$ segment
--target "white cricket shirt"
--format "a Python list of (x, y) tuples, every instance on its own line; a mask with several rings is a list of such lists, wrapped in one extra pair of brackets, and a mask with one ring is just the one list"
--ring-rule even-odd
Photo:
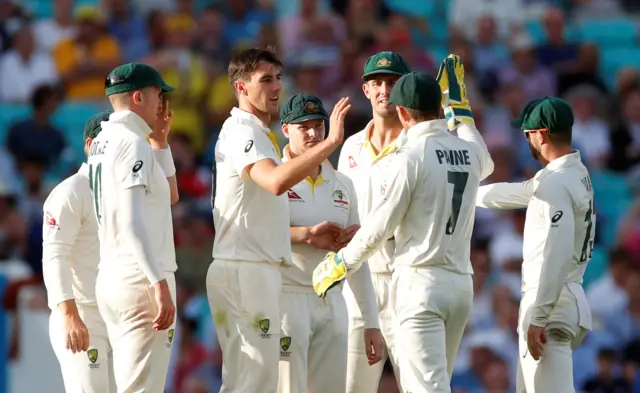
[[(373, 208), (382, 200), (382, 192), (384, 179), (393, 175), (392, 171), (396, 169), (390, 164), (397, 151), (397, 141), (391, 144), (380, 153), (376, 153), (369, 140), (370, 136), (373, 131), (374, 123), (370, 121), (365, 129), (348, 138), (343, 144), (340, 154), (338, 166), (338, 171), (348, 176), (353, 183), (357, 194), (359, 215), (360, 221), (364, 222), (371, 213)], [(380, 251), (375, 253), (367, 260), (372, 273), (390, 273), (392, 269), (392, 260), (395, 248), (395, 240), (388, 240)], [(401, 134), (405, 133), (404, 129)]]
[(63, 301), (75, 299), (76, 304), (96, 306), (95, 285), (100, 254), (97, 224), (93, 210), (93, 202), (88, 179), (88, 165), (83, 163), (78, 172), (63, 181), (52, 190), (43, 205), (43, 273), (47, 291), (49, 307), (53, 310)]
[[(290, 215), (290, 226), (298, 226), (311, 227), (326, 221), (334, 222), (345, 228), (355, 224), (359, 224), (356, 194), (351, 181), (344, 175), (334, 170), (329, 161), (322, 163), (320, 176), (314, 181), (309, 177), (294, 186), (287, 192)], [(283, 283), (304, 286), (312, 286), (312, 277), (313, 271), (324, 258), (328, 251), (317, 248), (307, 244), (292, 244), (292, 259), (293, 265), (282, 269)], [(286, 147), (283, 162), (289, 161)]]
[(270, 159), (280, 166), (281, 162), (280, 154), (275, 143), (275, 136), (256, 116), (234, 107), (230, 116), (223, 125), (215, 149), (216, 174), (215, 179), (216, 186), (213, 211), (215, 231), (215, 237), (212, 256), (216, 259), (291, 265), (291, 249), (289, 225), (289, 203), (286, 193), (279, 196), (272, 194), (253, 181), (245, 169), (250, 165), (265, 159)]
[(395, 243), (394, 266), (430, 267), (435, 266), (462, 274), (473, 274), (470, 259), (470, 243), (475, 215), (475, 202), (479, 183), (493, 171), (493, 163), (482, 138), (475, 128), (467, 125), (459, 125), (457, 137), (449, 132), (445, 120), (434, 120), (420, 123), (408, 130), (406, 135), (398, 139), (397, 143), (400, 153), (392, 162), (393, 168), (392, 175), (384, 180), (385, 184), (381, 202), (372, 209), (372, 213), (349, 245), (340, 252), (347, 265), (356, 265), (364, 261), (373, 253), (395, 232)]
[(141, 117), (130, 111), (119, 111), (110, 115), (109, 121), (101, 124), (102, 130), (93, 141), (89, 153), (88, 162), (90, 174), (89, 178), (94, 198), (94, 204), (99, 230), (101, 257), (99, 268), (112, 270), (120, 274), (137, 274), (144, 275), (140, 265), (119, 235), (120, 231), (117, 219), (118, 199), (117, 189), (127, 189), (138, 186), (144, 186), (146, 196), (145, 223), (150, 235), (151, 246), (156, 258), (152, 263), (159, 263), (164, 272), (175, 272), (177, 268), (176, 262), (171, 209), (170, 190), (166, 175), (155, 159), (151, 146), (145, 138), (151, 133), (151, 129)]
[(522, 291), (524, 296), (534, 291), (536, 299), (532, 308), (531, 323), (540, 326), (545, 326), (549, 315), (559, 298), (564, 288), (571, 291), (577, 300), (580, 313), (580, 325), (586, 329), (591, 329), (591, 314), (582, 285), (584, 273), (591, 258), (595, 235), (596, 218), (594, 207), (594, 192), (587, 168), (582, 163), (580, 154), (577, 150), (551, 162), (531, 179), (522, 183), (499, 183), (483, 186), (478, 190), (477, 205), (483, 207), (505, 209), (527, 208), (524, 234), (522, 276)]

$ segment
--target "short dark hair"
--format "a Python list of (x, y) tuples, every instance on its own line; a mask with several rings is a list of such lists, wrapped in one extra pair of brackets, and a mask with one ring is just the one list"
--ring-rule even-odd
[(34, 91), (31, 98), (31, 104), (34, 109), (39, 109), (43, 107), (51, 98), (56, 99), (60, 97), (58, 90), (52, 85), (45, 84), (37, 87)]
[(283, 63), (281, 62), (272, 48), (263, 49), (259, 48), (252, 48), (240, 52), (233, 57), (230, 62), (228, 68), (228, 77), (231, 84), (240, 79), (247, 79), (256, 71), (258, 64), (262, 61), (275, 65), (281, 68), (283, 67)]
[(549, 138), (554, 145), (571, 145), (572, 143), (572, 132), (571, 130), (567, 130), (562, 132), (549, 133)]

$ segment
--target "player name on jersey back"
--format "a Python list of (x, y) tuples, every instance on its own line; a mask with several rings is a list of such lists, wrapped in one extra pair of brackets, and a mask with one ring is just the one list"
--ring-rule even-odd
[(155, 253), (156, 263), (160, 262), (163, 272), (173, 272), (177, 270), (174, 245), (170, 190), (168, 182), (163, 170), (156, 161), (151, 146), (145, 139), (151, 130), (138, 115), (128, 111), (112, 113), (109, 122), (103, 123), (101, 133), (94, 139), (89, 151), (88, 163), (89, 167), (89, 180), (93, 198), (101, 246), (100, 251), (101, 256), (100, 269), (108, 268), (138, 271), (140, 261), (136, 260), (126, 240), (122, 238), (118, 215), (119, 191), (137, 187), (144, 187), (145, 197), (144, 222), (149, 234), (152, 249)]

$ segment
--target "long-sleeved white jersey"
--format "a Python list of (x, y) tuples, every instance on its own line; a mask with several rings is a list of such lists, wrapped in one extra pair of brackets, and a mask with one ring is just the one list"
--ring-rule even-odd
[(411, 266), (415, 267), (434, 266), (464, 274), (473, 274), (470, 259), (470, 242), (474, 223), (476, 195), (480, 181), (493, 172), (493, 162), (479, 133), (474, 127), (462, 124), (458, 128), (458, 137), (449, 133), (445, 120), (434, 120), (420, 123), (408, 130), (397, 145), (402, 152), (399, 159), (393, 160), (393, 176), (384, 180), (382, 190), (382, 202), (373, 208), (373, 213), (363, 222), (362, 227), (348, 246), (339, 252), (347, 265), (358, 265), (379, 249), (384, 241), (395, 232), (395, 243), (394, 266)]
[[(314, 181), (310, 178), (306, 178), (291, 188), (287, 193), (289, 202), (290, 220), (291, 226), (300, 226), (311, 227), (326, 221), (333, 222), (339, 225), (344, 229), (359, 223), (356, 193), (351, 180), (343, 174), (336, 171), (326, 160), (322, 165), (320, 176)], [(312, 292), (312, 277), (313, 271), (324, 258), (328, 251), (306, 244), (292, 243), (292, 265), (281, 267), (283, 285), (306, 286)], [(347, 279), (359, 307), (366, 328), (378, 328), (378, 313), (372, 281), (368, 267), (364, 267)], [(288, 147), (284, 148), (283, 163), (289, 160)]]
[(83, 163), (78, 172), (57, 185), (48, 196), (43, 206), (43, 274), (48, 296), (48, 305), (53, 311), (60, 302), (72, 299), (79, 305), (96, 306), (95, 285), (100, 254), (97, 225), (93, 209), (93, 202), (88, 179), (88, 166)]
[[(377, 154), (372, 147), (369, 138), (373, 130), (374, 122), (370, 121), (364, 129), (347, 139), (341, 149), (338, 166), (338, 171), (349, 177), (353, 183), (357, 193), (359, 218), (362, 223), (371, 214), (373, 208), (379, 204), (382, 197), (382, 189), (384, 179), (393, 175), (391, 171), (395, 170), (391, 163), (397, 152), (397, 140), (385, 149)], [(368, 263), (371, 273), (390, 273), (392, 269), (392, 257), (395, 250), (395, 241), (391, 239), (384, 243), (383, 247), (368, 259)], [(403, 129), (401, 135), (406, 134)]]
[(584, 272), (591, 257), (594, 242), (596, 218), (594, 208), (594, 194), (588, 170), (582, 163), (579, 151), (574, 152), (552, 161), (531, 179), (521, 183), (498, 183), (480, 187), (477, 197), (477, 206), (500, 209), (514, 209), (527, 208), (524, 234), (522, 276), (522, 293), (536, 291), (536, 298), (531, 315), (531, 324), (544, 326), (565, 285), (576, 296), (581, 314), (581, 325), (586, 328), (591, 328), (590, 313), (582, 286)]
[[(166, 175), (158, 163), (149, 144), (145, 139), (152, 131), (140, 116), (130, 111), (119, 111), (110, 115), (109, 121), (101, 124), (102, 130), (92, 142), (87, 162), (89, 166), (89, 179), (92, 190), (100, 240), (100, 269), (109, 269), (129, 277), (146, 276), (152, 284), (165, 278), (164, 272), (175, 272), (177, 268), (175, 253), (170, 190)], [(140, 260), (131, 245), (130, 239), (122, 235), (130, 232), (119, 213), (126, 201), (123, 192), (136, 187), (144, 187), (143, 222), (149, 236), (150, 260)]]

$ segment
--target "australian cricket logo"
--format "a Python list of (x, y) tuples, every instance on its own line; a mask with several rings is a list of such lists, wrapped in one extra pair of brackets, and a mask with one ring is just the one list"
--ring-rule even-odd
[(280, 342), (281, 350), (281, 354), (280, 352), (281, 357), (289, 357), (291, 353), (289, 350), (291, 343), (291, 337), (289, 336), (283, 336), (285, 337), (281, 337)]
[(345, 198), (344, 192), (343, 191), (338, 189), (334, 191), (334, 196), (333, 194), (335, 207), (347, 208), (347, 207), (349, 203)]
[(168, 341), (166, 345), (167, 348), (171, 348), (172, 343), (174, 338), (174, 329), (170, 329), (168, 332)]
[(381, 58), (376, 64), (376, 67), (390, 67), (392, 63), (389, 59), (385, 58)]
[(304, 106), (304, 113), (315, 113), (319, 111), (319, 109), (318, 105), (313, 102), (307, 102)]
[(99, 353), (98, 349), (93, 348), (88, 350), (87, 353), (88, 358), (90, 362), (89, 364), (89, 368), (99, 368), (100, 364), (98, 362), (96, 365), (96, 363), (98, 359)]
[(262, 319), (258, 321), (258, 326), (261, 331), (262, 332), (260, 336), (264, 338), (270, 339), (271, 335), (272, 334), (268, 333), (270, 328), (270, 320), (268, 319)]

